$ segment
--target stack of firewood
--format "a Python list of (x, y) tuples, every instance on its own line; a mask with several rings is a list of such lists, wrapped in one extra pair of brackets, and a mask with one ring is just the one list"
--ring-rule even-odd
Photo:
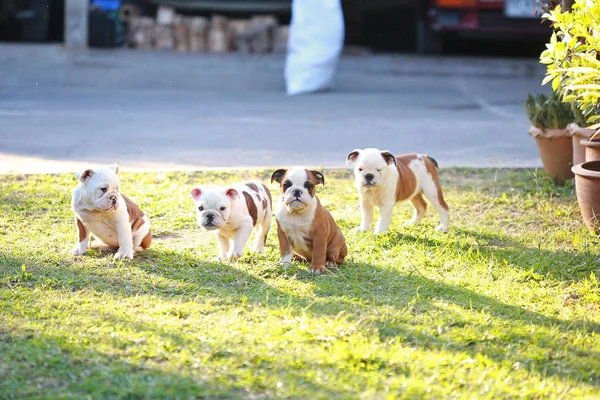
[(182, 52), (207, 52), (222, 53), (235, 51), (249, 53), (264, 53), (284, 51), (286, 47), (289, 31), (289, 27), (285, 25), (280, 25), (275, 17), (270, 15), (255, 16), (247, 20), (231, 19), (216, 14), (210, 18), (177, 15), (173, 8), (160, 6), (155, 19), (148, 17), (140, 16), (135, 10), (120, 14), (126, 23), (128, 31), (127, 38), (127, 46), (136, 48), (147, 49), (176, 50)]

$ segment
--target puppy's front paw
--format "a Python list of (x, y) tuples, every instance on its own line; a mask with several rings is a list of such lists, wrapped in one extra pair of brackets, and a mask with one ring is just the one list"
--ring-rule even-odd
[(406, 226), (416, 225), (419, 221), (418, 220), (413, 218), (413, 219), (405, 221), (404, 224)]
[(114, 256), (114, 258), (115, 260), (128, 258), (128, 259), (132, 260), (133, 259), (134, 251), (133, 249), (127, 249), (119, 248), (119, 249)]
[(311, 273), (320, 274), (325, 273), (327, 270), (325, 266), (323, 266), (311, 265), (309, 270)]
[(361, 225), (362, 226), (359, 226), (355, 228), (354, 227), (354, 232), (361, 233), (368, 231), (371, 228), (365, 227)]
[(75, 256), (79, 256), (84, 254), (88, 249), (88, 247), (80, 244), (78, 244), (71, 250), (71, 254)]
[(239, 252), (239, 251), (230, 250), (228, 254), (227, 255), (228, 259), (232, 261), (235, 260), (239, 259), (243, 254), (243, 251)]
[(280, 258), (278, 263), (280, 264), (278, 265), (284, 266), (286, 267), (291, 265), (292, 263), (292, 255), (293, 254), (289, 253)]
[(383, 230), (383, 229), (376, 228), (374, 231), (374, 234), (377, 235), (383, 235), (387, 233), (387, 229)]
[(444, 224), (440, 224), (434, 229), (437, 231), (442, 233), (446, 233), (448, 230), (448, 225)]

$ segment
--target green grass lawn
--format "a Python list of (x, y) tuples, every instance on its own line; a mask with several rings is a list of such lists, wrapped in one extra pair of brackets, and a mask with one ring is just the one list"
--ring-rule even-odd
[(325, 171), (326, 186), (317, 188), (321, 199), (342, 228), (349, 248), (348, 263), (326, 275), (312, 275), (302, 263), (280, 268), (275, 223), (270, 231), (265, 255), (248, 254), (230, 265), (214, 262), (218, 246), (211, 235), (195, 227), (195, 215), (187, 193), (193, 184), (219, 184), (257, 177), (267, 182), (271, 171), (121, 174), (123, 192), (136, 201), (151, 219), (155, 241), (146, 253), (137, 254), (134, 261), (114, 261), (110, 254), (93, 251), (77, 259), (69, 254), (77, 236), (69, 201), (76, 182), (75, 175), (0, 176), (0, 398), (301, 398), (305, 399), (340, 398), (387, 399), (400, 398), (599, 398), (600, 389), (600, 243), (583, 226), (571, 184), (559, 189), (534, 171), (445, 169), (440, 172), (452, 216), (449, 234), (436, 233), (437, 215), (431, 206), (421, 226), (403, 227), (413, 211), (408, 203), (397, 207), (389, 234), (353, 233), (360, 220), (358, 198), (348, 171)]

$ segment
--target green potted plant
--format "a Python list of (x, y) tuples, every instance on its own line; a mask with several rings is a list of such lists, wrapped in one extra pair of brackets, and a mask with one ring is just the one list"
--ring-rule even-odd
[(555, 92), (550, 97), (542, 94), (534, 96), (530, 94), (526, 102), (525, 106), (531, 125), (529, 133), (535, 138), (545, 171), (557, 184), (563, 184), (574, 176), (571, 170), (573, 158), (573, 149), (571, 136), (566, 128), (568, 124), (572, 122), (574, 118), (570, 105), (562, 102), (559, 95)]
[[(561, 93), (564, 102), (573, 102), (585, 117), (590, 129), (600, 129), (600, 124), (590, 125), (600, 121), (600, 62), (598, 58), (600, 47), (600, 2), (589, 0), (575, 0), (571, 11), (563, 11), (559, 5), (542, 17), (552, 22), (555, 31), (540, 58), (540, 62), (547, 65), (547, 75), (543, 83), (552, 82), (553, 89)], [(578, 201), (583, 218), (589, 229), (596, 233), (600, 233), (600, 161), (587, 161), (572, 167), (576, 177), (576, 189)], [(593, 140), (585, 142), (588, 147), (592, 145)], [(586, 150), (586, 158), (590, 155), (589, 147)]]

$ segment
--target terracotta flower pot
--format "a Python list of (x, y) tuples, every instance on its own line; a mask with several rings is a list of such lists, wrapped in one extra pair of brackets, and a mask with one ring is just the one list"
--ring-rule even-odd
[(576, 190), (578, 202), (583, 219), (591, 233), (600, 234), (600, 160), (595, 161), (590, 161), (574, 166), (572, 169), (576, 176), (575, 180), (576, 184)]
[(600, 160), (600, 141), (591, 141), (587, 139), (580, 140), (580, 145), (584, 146), (585, 152), (585, 161), (591, 161)]
[(586, 161), (586, 150), (583, 144), (583, 139), (587, 140), (594, 134), (595, 130), (583, 128), (575, 123), (572, 123), (567, 126), (568, 131), (572, 135), (573, 151), (573, 164), (576, 165)]
[(566, 129), (555, 129), (546, 131), (532, 126), (528, 132), (535, 138), (542, 161), (545, 172), (557, 184), (561, 185), (574, 177), (573, 172), (571, 170), (573, 163), (573, 148), (572, 139), (569, 133)]

